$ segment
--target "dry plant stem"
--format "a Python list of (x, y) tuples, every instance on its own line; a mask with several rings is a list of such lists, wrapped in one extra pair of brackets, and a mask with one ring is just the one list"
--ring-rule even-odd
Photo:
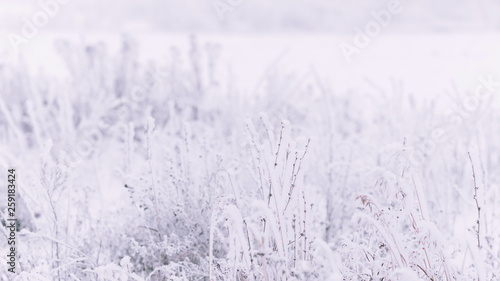
[(149, 171), (151, 175), (152, 185), (154, 194), (155, 208), (156, 217), (158, 233), (159, 241), (161, 241), (162, 240), (161, 235), (161, 231), (159, 219), (158, 206), (157, 192), (155, 182), (154, 173), (152, 165), (152, 150), (150, 140), (150, 133), (152, 129), (153, 128), (149, 128), (150, 125), (148, 124), (146, 135), (147, 146), (148, 160)]
[(5, 116), (6, 120), (10, 127), (14, 132), (17, 137), (18, 137), (19, 141), (21, 141), (25, 139), (22, 132), (21, 131), (16, 124), (13, 117), (2, 99), (0, 99), (0, 110), (3, 114)]
[(246, 220), (243, 220), (243, 221), (245, 228), (245, 235), (247, 239), (248, 247), (248, 251), (251, 264), (252, 269), (253, 267), (253, 259), (251, 251), (251, 244), (249, 235), (248, 230), (248, 226)]
[(293, 165), (293, 169), (292, 174), (293, 181), (291, 184), (289, 193), (289, 197), (284, 209), (283, 213), (285, 212), (291, 200), (292, 193), (296, 183), (297, 176), (300, 170), (301, 164), (306, 154), (310, 143), (310, 139), (308, 139), (308, 141), (305, 147), (305, 150), (302, 156), (299, 160), (300, 160), (298, 166), (297, 170), (295, 173), (293, 172), (295, 169), (295, 163), (297, 160), (297, 155)]
[(450, 280), (448, 272), (447, 264), (445, 260), (444, 254), (443, 254), (442, 251), (439, 252), (440, 254), (443, 268), (446, 278), (447, 281)]
[(415, 191), (417, 198), (418, 202), (421, 215), (422, 220), (424, 220), (424, 218), (421, 202), (419, 196), (419, 195), (416, 184), (413, 177), (412, 176), (412, 180), (415, 190)]
[[(148, 122), (146, 130), (146, 139), (147, 145), (148, 161), (149, 171), (151, 175), (152, 187), (153, 187), (154, 197), (155, 210), (159, 242), (161, 242), (162, 241), (161, 230), (159, 219), (158, 204), (158, 199), (156, 187), (155, 182), (154, 172), (152, 164), (152, 149), (150, 141), (151, 133), (153, 129), (154, 128), (150, 128), (150, 126), (149, 122)], [(161, 270), (158, 270), (158, 274), (160, 281), (162, 278)], [(160, 265), (162, 263), (161, 259), (160, 261)], [(155, 263), (153, 260), (153, 264), (155, 267), (154, 263)]]
[[(50, 205), (54, 218), (55, 239), (56, 240), (60, 239), (59, 238), (59, 227), (58, 229), (59, 222), (56, 210), (54, 204), (53, 200), (52, 195), (47, 186), (46, 187), (46, 191), (49, 201)], [(60, 264), (60, 257), (59, 244), (54, 242), (52, 244), (56, 249), (56, 260), (55, 264), (58, 269)], [(58, 280), (60, 280), (60, 273), (59, 269), (57, 271)]]
[(209, 281), (213, 281), (212, 274), (213, 253), (213, 248), (214, 224), (215, 219), (213, 213), (212, 215), (210, 224), (209, 235)]
[[(280, 212), (278, 203), (277, 198), (275, 195), (274, 198), (275, 204), (277, 217), (278, 229), (279, 231), (281, 236), (281, 240), (283, 252), (283, 255), (286, 257), (285, 247), (284, 242), (284, 238), (282, 226), (281, 221)], [(270, 189), (276, 194), (276, 192), (273, 187), (275, 187), (274, 186), (271, 180), (269, 181), (270, 185)], [(270, 174), (270, 171), (269, 172)]]
[(293, 214), (293, 225), (292, 225), (294, 233), (294, 259), (293, 257), (294, 263), (294, 268), (296, 268), (296, 264), (297, 248), (297, 242), (296, 225), (296, 216), (297, 215)]
[(288, 194), (289, 197), (287, 202), (283, 211), (283, 213), (285, 212), (291, 200), (291, 195), (292, 197), (293, 190), (295, 186), (294, 175), (296, 175), (295, 170), (296, 164), (298, 159), (297, 152), (295, 152), (295, 159), (293, 164), (291, 180), (290, 181), (290, 188)]
[(476, 235), (477, 237), (478, 247), (481, 248), (480, 239), (480, 211), (481, 209), (479, 205), (477, 197), (477, 193), (478, 187), (476, 181), (475, 171), (470, 152), (468, 152), (468, 154), (470, 161), (473, 175), (474, 185), (474, 198), (477, 210), (477, 222), (476, 220), (477, 228)]
[(283, 194), (283, 188), (285, 181), (281, 179), (284, 179), (284, 175), (286, 168), (287, 166), (288, 168), (288, 161), (290, 154), (290, 144), (288, 144), (288, 147), (285, 152), (285, 162), (283, 166), (280, 178), (281, 194)]
[[(417, 199), (419, 206), (421, 217), (422, 220), (425, 221), (419, 195), (417, 187), (414, 179), (412, 175), (412, 182), (415, 189), (415, 194), (416, 192)], [(427, 268), (431, 269), (431, 265), (429, 257), (427, 252), (427, 248), (425, 246), (422, 248), (425, 254), (426, 260), (424, 260), (424, 264), (425, 264)], [(419, 229), (417, 223), (414, 218), (413, 214), (410, 211), (410, 216), (415, 229), (416, 233), (419, 233)]]
[(233, 263), (233, 281), (237, 280), (236, 279), (236, 273), (237, 259), (237, 255), (236, 251), (235, 251)]
[(282, 121), (281, 123), (280, 138), (278, 144), (277, 151), (275, 155), (275, 160), (274, 167), (278, 166), (277, 165), (278, 157), (283, 135), (284, 125)]
[(425, 254), (427, 260), (428, 268), (431, 268), (430, 260), (428, 255), (426, 247), (424, 247), (423, 250)]
[(424, 274), (431, 280), (435, 280), (430, 276), (429, 276), (427, 272), (419, 265), (417, 263), (417, 267), (423, 272), (424, 272)]
[[(282, 121), (281, 125), (282, 125), (280, 132), (280, 139), (278, 143), (278, 147), (275, 156), (274, 168), (278, 167), (277, 166), (278, 157), (280, 148), (281, 146), (283, 130), (284, 130), (284, 125)], [(272, 187), (270, 183), (268, 198), (268, 206), (270, 206), (270, 203), (272, 195)]]
[[(262, 175), (261, 162), (261, 153), (255, 141), (255, 137), (249, 124), (250, 123), (246, 123), (245, 126), (249, 136), (250, 136), (250, 140), (255, 150), (255, 153), (252, 149), (251, 151), (252, 155), (252, 160), (254, 167), (257, 167), (259, 175), (260, 187), (262, 191), (263, 197), (264, 195), (264, 184)], [(269, 191), (268, 206), (270, 206), (270, 203), (271, 191)], [(257, 159), (257, 163), (255, 163), (255, 159)]]
[[(483, 182), (483, 186), (485, 187), (488, 186), (488, 179), (486, 176), (486, 171), (484, 165), (484, 163), (482, 157), (481, 149), (479, 147), (479, 160), (482, 173)], [(483, 213), (484, 219), (484, 231), (485, 235), (488, 234), (488, 224), (487, 213), (485, 213), (484, 215)]]
[(307, 258), (307, 240), (306, 225), (307, 205), (305, 197), (305, 193), (303, 189), (302, 191), (302, 193), (304, 204), (304, 216), (303, 225), (304, 229), (303, 233), (304, 237), (304, 250), (303, 248), (304, 255), (303, 259), (306, 260)]

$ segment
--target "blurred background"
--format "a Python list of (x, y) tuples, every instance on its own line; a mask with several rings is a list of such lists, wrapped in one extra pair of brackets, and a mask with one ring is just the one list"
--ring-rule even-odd
[[(356, 27), (365, 23), (370, 10), (385, 8), (387, 1), (330, 1), (324, 0), (306, 1), (302, 0), (274, 1), (255, 0), (251, 1), (234, 1), (237, 5), (222, 22), (212, 6), (219, 1), (203, 0), (166, 0), (122, 1), (114, 0), (102, 1), (92, 0), (82, 1), (70, 0), (61, 13), (49, 23), (46, 29), (73, 32), (107, 31), (111, 32), (137, 30), (172, 32), (199, 31), (212, 32), (333, 32), (349, 33)], [(456, 1), (446, 0), (437, 2), (429, 0), (417, 1), (401, 0), (406, 14), (398, 20), (398, 26), (391, 31), (410, 32), (498, 31), (500, 27), (500, 2), (491, 0), (460, 0)], [(4, 1), (0, 4), (0, 25), (3, 32), (19, 28), (22, 17), (30, 15), (38, 9), (40, 1), (28, 0)]]
[(390, 88), (394, 79), (401, 79), (408, 89), (421, 96), (437, 97), (451, 91), (451, 86), (463, 89), (473, 88), (479, 75), (500, 73), (498, 63), (500, 57), (496, 51), (500, 45), (498, 33), (500, 26), (500, 2), (491, 0), (429, 1), (398, 1), (403, 11), (392, 16), (390, 23), (358, 54), (354, 54), (351, 61), (347, 60), (340, 47), (342, 43), (352, 44), (358, 32), (374, 19), (372, 13), (387, 9), (389, 1), (305, 1), (297, 0), (283, 1), (241, 0), (191, 1), (157, 0), (135, 1), (68, 1), (26, 44), (20, 44), (18, 54), (14, 51), (9, 34), (21, 34), (25, 18), (30, 19), (47, 1), (20, 1), (0, 3), (0, 62), (26, 62), (28, 69), (64, 76), (67, 70), (54, 48), (54, 40), (61, 38), (84, 44), (104, 43), (110, 52), (119, 51), (124, 34), (138, 40), (139, 57), (144, 61), (162, 59), (172, 45), (185, 51), (189, 46), (188, 37), (193, 34), (198, 35), (200, 43), (213, 42), (222, 50), (217, 60), (223, 66), (220, 74), (223, 80), (230, 76), (235, 80), (241, 93), (254, 94), (263, 76), (273, 67), (303, 75), (315, 70), (325, 79), (334, 82), (336, 91), (345, 92), (357, 85), (386, 89)]

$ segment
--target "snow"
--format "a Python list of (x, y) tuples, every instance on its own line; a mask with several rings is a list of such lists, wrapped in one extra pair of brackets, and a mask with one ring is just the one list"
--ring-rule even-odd
[[(387, 27), (348, 60), (340, 45), (353, 44), (361, 29), (374, 18), (369, 12), (387, 7), (386, 1), (357, 4), (334, 1), (242, 1), (221, 22), (209, 2), (144, 1), (142, 6), (133, 1), (122, 1), (119, 9), (108, 11), (96, 1), (70, 3), (16, 53), (7, 36), (0, 38), (0, 166), (19, 169), (19, 215), (18, 250), (21, 266), (16, 280), (377, 280), (492, 280), (500, 276), (500, 227), (498, 221), (500, 160), (499, 141), (500, 33), (496, 14), (500, 6), (489, 1), (429, 5), (430, 1), (400, 1), (404, 8)], [(11, 5), (0, 4), (2, 31), (18, 31), (21, 16), (37, 12), (38, 3), (23, 0)], [(6, 253), (9, 246), (0, 239), (0, 253)], [(0, 201), (1, 217), (5, 219), (5, 202)], [(6, 272), (6, 263), (0, 263), (1, 272)], [(474, 197), (475, 179), (478, 196)], [(0, 279), (11, 279), (0, 273)]]

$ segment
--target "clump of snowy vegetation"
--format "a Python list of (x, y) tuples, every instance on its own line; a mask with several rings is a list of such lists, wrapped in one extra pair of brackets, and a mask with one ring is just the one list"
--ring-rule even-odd
[[(19, 176), (18, 217), (18, 264), (15, 278), (7, 272), (7, 264), (0, 263), (1, 280), (403, 280), (497, 280), (500, 275), (500, 222), (498, 218), (500, 170), (500, 139), (496, 129), (500, 116), (486, 102), (451, 125), (431, 103), (416, 99), (404, 91), (399, 82), (384, 96), (372, 89), (355, 89), (348, 93), (336, 93), (314, 72), (300, 80), (291, 73), (275, 71), (264, 77), (262, 93), (252, 96), (240, 96), (230, 81), (221, 81), (217, 62), (219, 46), (212, 44), (199, 45), (193, 37), (189, 52), (183, 53), (173, 47), (165, 61), (144, 64), (138, 60), (137, 42), (125, 38), (120, 54), (108, 54), (105, 44), (79, 46), (62, 41), (56, 46), (64, 59), (70, 74), (69, 79), (56, 79), (40, 73), (30, 73), (23, 64), (0, 67), (2, 144), (0, 148), (0, 165), (17, 167)], [(446, 141), (431, 149), (422, 145), (435, 127), (452, 128)], [(0, 243), (2, 256), (9, 250), (5, 238)], [(2, 223), (6, 218), (6, 206), (1, 202)]]

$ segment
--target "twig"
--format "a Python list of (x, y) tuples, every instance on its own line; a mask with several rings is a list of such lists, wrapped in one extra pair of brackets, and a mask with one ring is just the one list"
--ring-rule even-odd
[(152, 186), (154, 198), (155, 213), (158, 232), (159, 241), (162, 241), (161, 229), (160, 225), (158, 207), (158, 199), (155, 181), (154, 171), (152, 161), (152, 147), (150, 138), (153, 136), (151, 136), (153, 129), (154, 131), (154, 120), (152, 117), (150, 120), (149, 118), (146, 128), (146, 142), (148, 158), (148, 164), (149, 170), (151, 177)]
[(281, 122), (280, 138), (279, 139), (277, 150), (275, 154), (275, 160), (274, 167), (278, 166), (277, 165), (278, 157), (281, 145), (283, 135), (283, 131), (285, 127), (283, 122)]
[(481, 209), (478, 202), (477, 197), (477, 193), (478, 187), (476, 183), (476, 179), (474, 167), (470, 153), (469, 151), (468, 154), (471, 164), (473, 176), (474, 184), (474, 198), (477, 210), (477, 222), (476, 220), (477, 225), (477, 229), (476, 234), (478, 243), (478, 247), (481, 248), (480, 241), (480, 211)]
[(420, 265), (417, 264), (417, 267), (422, 270), (427, 277), (431, 280), (435, 280), (430, 276), (428, 275), (427, 271), (423, 269)]
[(300, 160), (298, 166), (296, 173), (295, 170), (295, 166), (298, 158), (297, 155), (297, 151), (296, 153), (296, 157), (295, 161), (293, 165), (292, 177), (293, 181), (291, 181), (291, 184), (290, 189), (288, 195), (289, 197), (287, 202), (283, 211), (283, 213), (285, 212), (291, 200), (292, 193), (295, 186), (296, 186), (296, 182), (297, 176), (300, 170), (301, 164), (307, 152), (310, 143), (310, 139), (309, 137), (307, 144), (306, 144), (304, 152), (302, 156), (299, 160)]
[(306, 220), (307, 210), (306, 212), (307, 206), (305, 197), (305, 193), (303, 188), (302, 193), (302, 194), (304, 205), (304, 211), (303, 226), (304, 228), (303, 232), (304, 236), (304, 248), (303, 250), (304, 254), (303, 259), (306, 260), (307, 258), (307, 242), (306, 225)]
[(423, 211), (421, 203), (419, 196), (418, 190), (414, 179), (412, 176), (412, 180), (415, 190), (415, 192), (417, 197), (418, 205), (419, 203), (420, 212), (422, 220), (425, 220), (424, 217)]

